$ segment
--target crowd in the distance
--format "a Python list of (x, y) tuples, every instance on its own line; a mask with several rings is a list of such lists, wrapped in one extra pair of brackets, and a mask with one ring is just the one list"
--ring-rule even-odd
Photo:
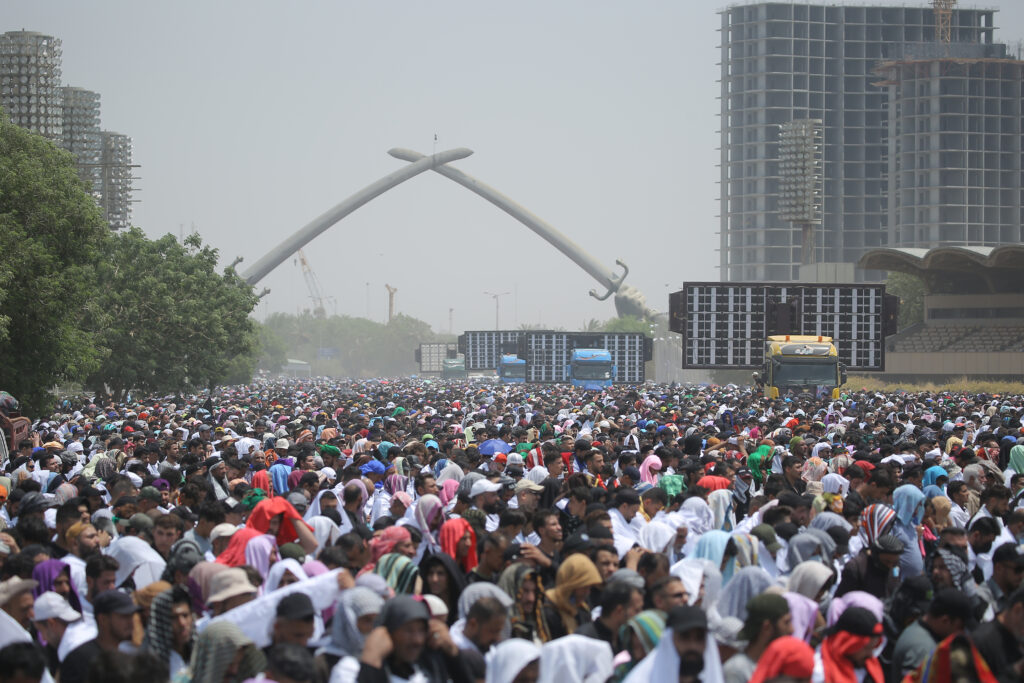
[(793, 397), (772, 401), (739, 387), (625, 386), (592, 393), (570, 387), (485, 384), (480, 382), (279, 380), (191, 396), (67, 400), (11, 452), (0, 479), (0, 681), (129, 682), (508, 683), (773, 682), (1024, 681), (1024, 397), (959, 394), (883, 394), (851, 390), (838, 400)]

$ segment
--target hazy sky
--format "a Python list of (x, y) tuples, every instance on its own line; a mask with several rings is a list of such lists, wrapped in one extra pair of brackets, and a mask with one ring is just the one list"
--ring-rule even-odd
[[(652, 308), (667, 309), (667, 293), (686, 280), (718, 280), (718, 36), (720, 0), (454, 2), (281, 2), (5, 0), (0, 30), (33, 29), (63, 40), (63, 81), (102, 93), (102, 127), (132, 136), (139, 177), (133, 221), (152, 236), (195, 229), (229, 261), (241, 255), (250, 266), (280, 240), (355, 191), (405, 164), (385, 154), (396, 145), (428, 153), (436, 150), (468, 146), (475, 154), (454, 165), (497, 188), (558, 228), (611, 269), (619, 257), (632, 268), (627, 281), (644, 291)], [(501, 299), (501, 327), (530, 323), (577, 328), (589, 319), (614, 316), (614, 304), (586, 296), (596, 281), (518, 222), (449, 180), (428, 172), (376, 199), (306, 246), (305, 252), (321, 283), (329, 311), (385, 319), (388, 283), (397, 288), (397, 309), (447, 332), (449, 308), (454, 308), (454, 331), (494, 328), (494, 301), (483, 292), (510, 292)], [(256, 316), (310, 307), (302, 272), (290, 259), (259, 284), (271, 288)], [(1024, 1), (994, 0), (984, 6), (999, 7), (997, 38), (1012, 42), (1024, 36)]]

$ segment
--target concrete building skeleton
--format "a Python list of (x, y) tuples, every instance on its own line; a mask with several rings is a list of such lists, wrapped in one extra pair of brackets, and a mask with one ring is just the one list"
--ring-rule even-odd
[[(991, 245), (1020, 241), (1021, 139), (1020, 62), (1008, 58), (1005, 47), (994, 43), (994, 9), (954, 9), (951, 15), (949, 45), (935, 43), (935, 17), (931, 7), (834, 5), (768, 2), (729, 7), (721, 12), (721, 157), (720, 268), (723, 281), (791, 281), (799, 278), (801, 233), (779, 215), (778, 126), (794, 119), (811, 118), (823, 120), (822, 226), (817, 232), (814, 262), (853, 264), (869, 249), (887, 246)], [(879, 271), (857, 271), (858, 277), (870, 280), (881, 276)], [(918, 125), (938, 126), (931, 130), (917, 130)]]

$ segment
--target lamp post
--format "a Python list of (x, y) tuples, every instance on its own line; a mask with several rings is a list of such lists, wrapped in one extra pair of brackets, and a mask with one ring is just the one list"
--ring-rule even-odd
[(493, 298), (495, 302), (495, 330), (500, 330), (500, 297), (510, 294), (508, 292), (498, 293), (484, 292), (484, 294)]
[(779, 185), (778, 210), (781, 218), (801, 228), (801, 264), (811, 264), (815, 262), (815, 226), (821, 223), (821, 144), (823, 123), (821, 119), (799, 119), (780, 125), (779, 144)]

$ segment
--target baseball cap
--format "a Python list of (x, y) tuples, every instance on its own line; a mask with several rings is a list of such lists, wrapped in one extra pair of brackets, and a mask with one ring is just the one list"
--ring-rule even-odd
[(137, 531), (143, 532), (147, 532), (152, 530), (154, 526), (154, 521), (150, 516), (144, 513), (136, 513), (129, 518), (128, 523), (128, 527)]
[(81, 614), (72, 608), (62, 596), (52, 591), (47, 591), (36, 597), (34, 605), (34, 621), (44, 621), (52, 618), (56, 618), (69, 623), (76, 621), (81, 618)]
[(302, 512), (306, 510), (308, 506), (308, 501), (305, 495), (300, 491), (293, 491), (287, 495), (286, 499), (297, 511)]
[(638, 468), (634, 466), (628, 466), (622, 470), (623, 474), (628, 477), (635, 482), (639, 482), (641, 478), (641, 474)]
[(469, 497), (472, 498), (487, 493), (496, 492), (500, 491), (502, 487), (499, 483), (490, 481), (486, 479), (479, 479), (473, 483)]
[(769, 524), (759, 524), (751, 529), (750, 533), (764, 543), (767, 550), (771, 552), (778, 552), (782, 547), (778, 540), (774, 530)]
[(609, 578), (607, 583), (612, 583), (617, 581), (633, 587), (639, 590), (644, 590), (645, 583), (643, 577), (635, 571), (627, 568), (620, 568), (613, 573)]
[(754, 596), (746, 604), (747, 616), (740, 634), (741, 638), (749, 641), (757, 637), (758, 632), (765, 621), (775, 622), (789, 612), (789, 604), (783, 596), (772, 593), (763, 593)]
[(525, 490), (539, 493), (544, 491), (544, 487), (541, 486), (527, 479), (522, 479), (515, 485), (515, 493), (519, 493)]
[(125, 593), (118, 590), (109, 590), (98, 594), (93, 602), (94, 614), (98, 615), (103, 614), (109, 614), (130, 615), (142, 610), (142, 608), (134, 603), (131, 597)]
[(238, 530), (237, 527), (229, 523), (222, 523), (217, 525), (211, 530), (209, 539), (211, 543), (223, 537), (231, 537)]
[(862, 636), (876, 636), (884, 634), (882, 625), (872, 612), (862, 607), (848, 607), (842, 614), (832, 627), (825, 632), (829, 635), (843, 631)]
[(903, 541), (899, 538), (892, 534), (886, 534), (876, 538), (873, 548), (876, 552), (890, 554), (897, 554), (902, 553), (905, 548)]
[(707, 618), (703, 610), (695, 606), (678, 606), (670, 610), (666, 619), (666, 627), (671, 628), (676, 634), (698, 628), (702, 629), (706, 631), (708, 627)]
[(363, 474), (384, 474), (386, 469), (384, 464), (377, 460), (372, 459), (360, 466), (360, 472)]
[(149, 500), (155, 502), (162, 502), (162, 497), (159, 490), (152, 486), (145, 486), (140, 491), (138, 496), (139, 500)]
[(32, 491), (25, 494), (21, 501), (19, 509), (19, 514), (23, 515), (29, 513), (47, 509), (55, 505), (49, 500), (47, 500), (40, 492)]

